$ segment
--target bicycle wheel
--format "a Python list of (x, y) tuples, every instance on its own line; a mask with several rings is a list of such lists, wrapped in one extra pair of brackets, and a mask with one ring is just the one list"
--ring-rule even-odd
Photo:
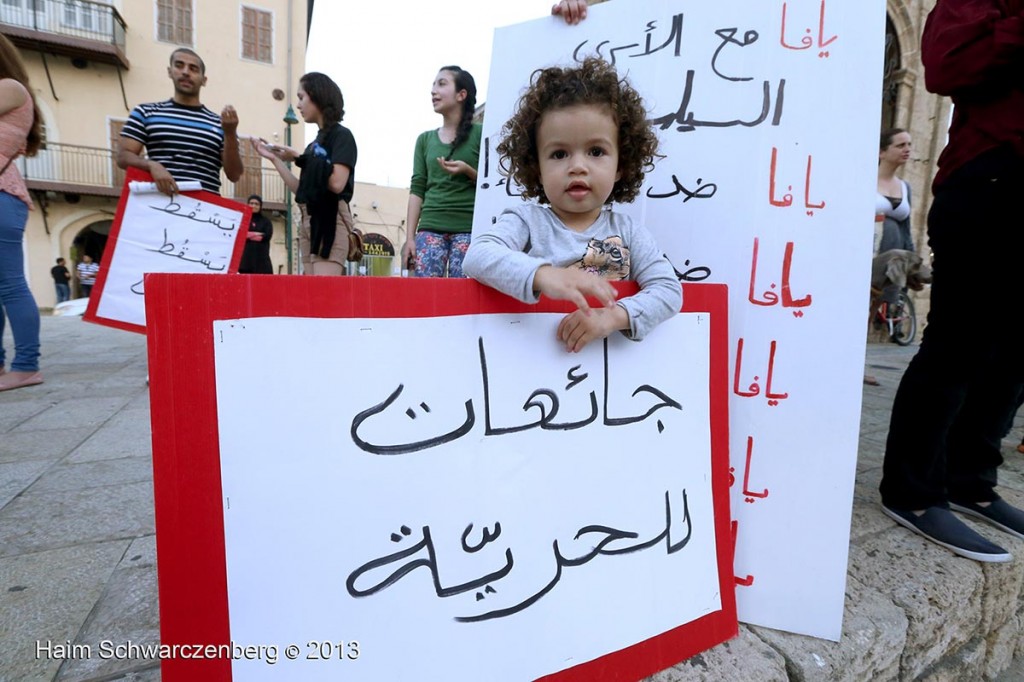
[(892, 340), (899, 345), (908, 346), (914, 341), (916, 334), (916, 314), (913, 302), (905, 291), (901, 291), (896, 305), (892, 307)]

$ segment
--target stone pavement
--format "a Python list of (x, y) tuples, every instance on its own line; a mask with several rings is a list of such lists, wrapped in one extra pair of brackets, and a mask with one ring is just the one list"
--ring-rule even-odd
[[(103, 654), (111, 643), (156, 644), (159, 640), (149, 412), (144, 337), (68, 318), (43, 317), (44, 385), (0, 394), (0, 681), (154, 682), (161, 679), (156, 661)], [(867, 371), (880, 379), (880, 387), (865, 387), (843, 635), (840, 644), (742, 625), (740, 637), (651, 678), (656, 682), (737, 681), (995, 680), (1024, 680), (1024, 669), (1012, 659), (1024, 656), (1024, 543), (984, 527), (977, 528), (1021, 557), (1010, 563), (983, 565), (957, 557), (896, 526), (879, 512), (877, 491), (891, 399), (903, 370), (916, 349), (871, 343), (867, 352)], [(1005, 444), (1004, 497), (1024, 505), (1024, 458), (1014, 452), (1024, 425), (1021, 419)], [(70, 655), (74, 645), (90, 645), (93, 656)]]

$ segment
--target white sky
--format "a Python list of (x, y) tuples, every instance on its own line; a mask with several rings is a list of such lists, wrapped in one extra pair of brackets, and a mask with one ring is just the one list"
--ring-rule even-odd
[[(367, 1), (319, 0), (315, 6), (306, 59), (306, 71), (323, 71), (339, 84), (345, 100), (345, 126), (353, 131), (359, 150), (355, 181), (408, 188), (412, 167), (412, 155), (416, 137), (423, 131), (441, 126), (442, 119), (431, 107), (430, 88), (440, 66), (454, 64), (472, 73), (478, 88), (478, 104), (486, 100), (494, 28), (550, 15), (552, 0), (427, 0)], [(307, 143), (316, 133), (315, 125), (306, 130)]]

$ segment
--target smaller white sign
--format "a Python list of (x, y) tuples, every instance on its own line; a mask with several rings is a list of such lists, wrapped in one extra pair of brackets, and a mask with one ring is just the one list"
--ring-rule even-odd
[[(94, 310), (96, 320), (126, 327), (145, 327), (144, 273), (155, 272), (190, 274), (225, 274), (229, 272), (239, 236), (245, 233), (243, 222), (245, 214), (240, 204), (238, 210), (221, 204), (232, 203), (205, 192), (169, 196), (156, 191), (151, 183), (132, 182), (121, 214), (115, 217), (115, 231), (111, 235), (113, 244), (106, 250), (113, 255), (102, 266), (105, 271), (93, 296), (100, 296)], [(216, 199), (221, 203), (214, 203), (206, 198)]]

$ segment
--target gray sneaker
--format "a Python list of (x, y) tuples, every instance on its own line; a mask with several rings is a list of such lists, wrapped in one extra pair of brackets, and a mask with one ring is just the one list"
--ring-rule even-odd
[(950, 506), (952, 510), (966, 514), (985, 521), (998, 528), (1020, 539), (1024, 539), (1024, 511), (1014, 507), (1001, 498), (997, 499), (987, 506), (975, 503), (950, 501)]
[(930, 507), (918, 515), (911, 511), (898, 510), (882, 505), (882, 511), (899, 524), (960, 556), (982, 562), (1008, 562), (1013, 558), (1008, 551), (989, 541), (962, 522), (946, 507)]

